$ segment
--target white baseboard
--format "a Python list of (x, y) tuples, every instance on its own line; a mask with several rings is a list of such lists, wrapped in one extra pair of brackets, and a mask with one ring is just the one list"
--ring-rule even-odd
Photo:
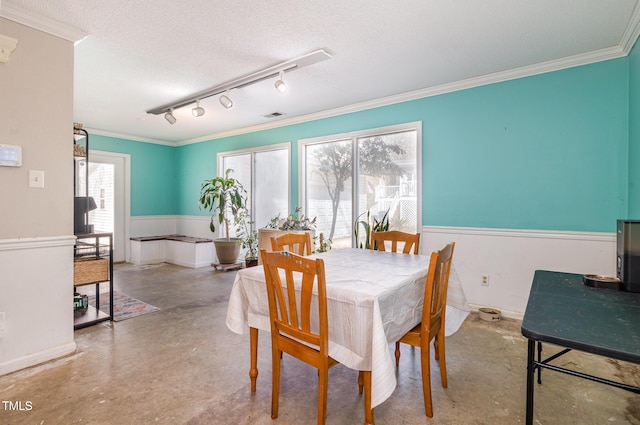
[(10, 360), (0, 364), (0, 376), (19, 370), (46, 362), (75, 352), (76, 348), (76, 342), (72, 342), (59, 346), (55, 347), (36, 353)]

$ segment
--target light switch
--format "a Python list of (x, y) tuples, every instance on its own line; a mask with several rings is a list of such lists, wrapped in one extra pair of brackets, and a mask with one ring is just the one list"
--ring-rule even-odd
[(44, 188), (44, 171), (38, 170), (29, 170), (29, 187), (32, 188)]

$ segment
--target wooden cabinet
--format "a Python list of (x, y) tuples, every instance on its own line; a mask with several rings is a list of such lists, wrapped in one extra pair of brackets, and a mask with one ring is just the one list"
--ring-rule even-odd
[[(76, 329), (92, 325), (107, 320), (113, 320), (113, 240), (112, 233), (93, 233), (91, 234), (76, 234), (77, 239), (74, 249), (74, 295), (78, 287), (89, 285), (94, 285), (95, 308), (90, 305), (85, 309), (74, 310), (74, 328)], [(109, 313), (104, 312), (99, 309), (101, 301), (105, 301), (105, 297), (108, 297), (108, 305)], [(104, 286), (108, 286), (106, 292)]]

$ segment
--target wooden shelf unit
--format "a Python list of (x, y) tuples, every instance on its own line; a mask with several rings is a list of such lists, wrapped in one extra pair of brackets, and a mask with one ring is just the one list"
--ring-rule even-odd
[[(90, 305), (85, 309), (74, 310), (74, 328), (78, 329), (108, 320), (113, 320), (114, 297), (113, 286), (113, 238), (112, 233), (94, 233), (90, 234), (76, 234), (76, 243), (74, 249), (74, 294), (78, 286), (95, 285), (95, 307)], [(108, 314), (99, 310), (101, 293), (100, 288), (102, 284), (108, 284), (109, 308)]]

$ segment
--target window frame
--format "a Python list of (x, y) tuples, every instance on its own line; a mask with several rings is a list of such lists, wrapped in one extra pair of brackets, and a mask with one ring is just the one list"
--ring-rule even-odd
[(223, 165), (225, 157), (245, 155), (251, 154), (251, 168), (250, 172), (251, 178), (249, 191), (250, 195), (249, 203), (252, 207), (249, 211), (250, 215), (250, 220), (254, 222), (252, 225), (252, 230), (257, 230), (255, 220), (255, 207), (256, 203), (255, 199), (256, 189), (255, 156), (259, 153), (286, 149), (287, 153), (287, 211), (291, 202), (291, 189), (292, 185), (291, 178), (291, 142), (284, 142), (276, 144), (260, 146), (229, 151), (219, 152), (216, 159), (218, 176), (223, 178), (225, 171)]
[[(416, 202), (417, 206), (416, 229), (421, 233), (422, 223), (422, 166), (423, 162), (422, 153), (422, 121), (415, 121), (406, 123), (375, 128), (298, 140), (298, 198), (305, 214), (308, 212), (308, 201), (306, 197), (306, 175), (307, 169), (306, 150), (308, 146), (339, 141), (351, 140), (353, 161), (352, 188), (351, 192), (352, 204), (352, 216), (351, 221), (352, 225), (362, 212), (358, 210), (358, 205), (356, 201), (358, 196), (358, 179), (359, 171), (358, 140), (378, 136), (383, 136), (391, 134), (412, 131), (416, 131)], [(352, 246), (356, 243), (352, 228), (351, 236)]]

